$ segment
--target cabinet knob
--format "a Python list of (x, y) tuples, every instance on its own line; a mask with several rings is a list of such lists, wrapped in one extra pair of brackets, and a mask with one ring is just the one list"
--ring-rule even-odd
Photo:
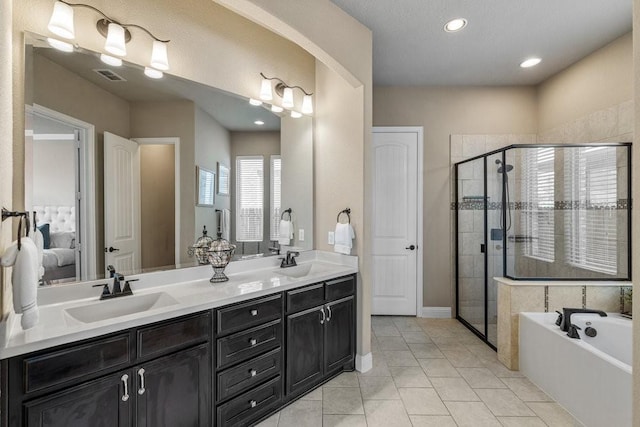
[(251, 314), (252, 316), (256, 316), (258, 315), (258, 311), (257, 309), (253, 309), (252, 311), (251, 309)]
[(249, 403), (251, 407), (252, 408), (256, 407), (257, 403), (255, 400), (251, 400)]
[(252, 338), (252, 339), (249, 340), (249, 342), (251, 346), (255, 346), (257, 343), (257, 339)]
[(126, 402), (129, 398), (128, 389), (128, 380), (129, 376), (126, 374), (124, 374), (121, 378), (121, 382), (122, 380), (124, 388), (124, 392), (121, 399)]
[(253, 377), (257, 375), (257, 371), (255, 369), (251, 369), (250, 372), (251, 377)]

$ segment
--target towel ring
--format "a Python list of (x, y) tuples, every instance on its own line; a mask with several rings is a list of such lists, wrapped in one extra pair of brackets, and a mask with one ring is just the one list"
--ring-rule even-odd
[(289, 220), (291, 220), (292, 209), (291, 208), (287, 208), (289, 209), (284, 210), (281, 215), (281, 220), (285, 219), (284, 218), (284, 214), (287, 213), (289, 214)]
[(350, 214), (351, 210), (350, 208), (346, 208), (338, 213), (337, 217), (337, 221), (338, 223), (340, 222), (340, 218), (341, 214), (345, 213), (347, 215), (348, 219), (348, 223), (350, 224)]

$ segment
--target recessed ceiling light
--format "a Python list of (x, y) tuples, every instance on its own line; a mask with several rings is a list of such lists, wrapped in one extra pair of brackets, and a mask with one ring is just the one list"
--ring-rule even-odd
[(55, 39), (51, 38), (47, 38), (47, 41), (49, 45), (58, 50), (65, 52), (73, 52), (74, 50), (74, 46), (70, 43), (65, 42)]
[(541, 59), (539, 58), (529, 58), (521, 63), (520, 66), (520, 67), (525, 68), (534, 67), (532, 66), (538, 65), (541, 61)]
[(163, 72), (150, 67), (145, 67), (144, 72), (145, 75), (150, 78), (155, 79), (159, 79), (163, 77)]
[(467, 20), (463, 18), (457, 18), (450, 21), (445, 24), (444, 29), (447, 32), (456, 32), (462, 30), (467, 24)]
[(271, 107), (271, 111), (275, 113), (279, 113), (283, 112), (283, 108), (279, 106), (275, 105), (272, 105)]
[(302, 117), (302, 114), (296, 111), (294, 111), (292, 110), (290, 114), (291, 117), (294, 118), (298, 118)]
[(256, 120), (255, 122), (254, 120), (254, 124), (259, 125), (259, 126), (264, 125), (264, 122), (260, 120)]
[(249, 103), (254, 106), (258, 106), (262, 105), (262, 102), (263, 101), (251, 98), (250, 97)]

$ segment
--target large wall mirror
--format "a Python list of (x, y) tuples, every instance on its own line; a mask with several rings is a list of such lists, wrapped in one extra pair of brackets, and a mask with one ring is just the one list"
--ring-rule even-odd
[[(165, 74), (160, 80), (146, 77), (141, 66), (124, 63), (119, 67), (102, 62), (99, 54), (77, 47), (71, 52), (62, 52), (51, 47), (43, 37), (27, 33), (25, 51), (25, 208), (37, 212), (38, 225), (45, 236), (45, 285), (102, 278), (109, 264), (126, 274), (194, 266), (198, 263), (187, 252), (205, 229), (213, 239), (218, 232), (237, 246), (235, 259), (272, 255), (287, 249), (308, 250), (313, 248), (312, 117), (295, 118), (281, 113), (277, 114), (262, 106), (250, 105), (248, 99), (197, 83)], [(286, 209), (291, 209), (295, 233), (288, 242), (279, 241), (278, 225)], [(207, 189), (207, 204), (198, 203), (198, 188)], [(211, 171), (205, 178), (213, 182), (200, 182), (199, 170)]]

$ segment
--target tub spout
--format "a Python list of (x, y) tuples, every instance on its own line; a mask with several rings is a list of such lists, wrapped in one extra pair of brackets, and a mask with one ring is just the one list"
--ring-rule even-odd
[(590, 314), (597, 314), (601, 317), (605, 317), (608, 315), (603, 311), (590, 309), (576, 308), (563, 308), (563, 313), (560, 325), (560, 329), (565, 332), (569, 332), (571, 325), (571, 315), (576, 313), (585, 314), (585, 313)]

